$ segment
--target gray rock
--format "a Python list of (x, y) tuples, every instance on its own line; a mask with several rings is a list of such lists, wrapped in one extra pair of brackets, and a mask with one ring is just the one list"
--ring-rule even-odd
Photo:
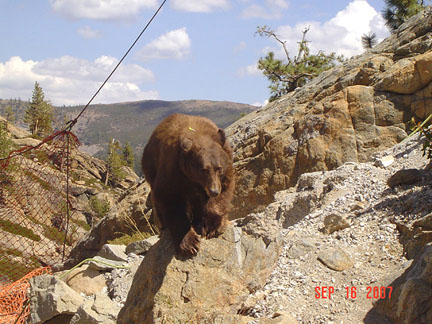
[(69, 268), (75, 265), (84, 259), (93, 257), (101, 250), (103, 245), (109, 241), (118, 238), (125, 234), (132, 234), (133, 231), (129, 225), (125, 215), (131, 217), (136, 224), (139, 230), (144, 231), (149, 231), (148, 222), (145, 218), (146, 212), (145, 202), (150, 190), (149, 186), (145, 181), (125, 195), (116, 205), (113, 205), (108, 214), (94, 226), (90, 232), (86, 235), (75, 245), (70, 253), (69, 258), (65, 263), (64, 267)]
[(430, 214), (429, 214), (416, 221), (413, 223), (413, 227), (423, 227), (423, 228), (428, 230), (432, 230), (432, 213)]
[(32, 324), (37, 324), (42, 323), (58, 315), (65, 314), (74, 314), (84, 301), (82, 296), (71, 288), (64, 282), (54, 276), (48, 275), (42, 275), (30, 279), (30, 291), (29, 295), (30, 303), (30, 318)]
[(98, 271), (89, 267), (88, 265), (84, 265), (75, 269), (67, 275), (68, 276), (64, 279), (68, 286), (75, 290), (76, 292), (85, 294), (86, 295), (93, 295), (102, 291), (103, 288), (106, 287), (105, 277)]
[(125, 302), (135, 274), (136, 274), (137, 270), (143, 259), (141, 256), (134, 255), (130, 255), (130, 260), (128, 264), (129, 268), (125, 269), (114, 269), (110, 274), (107, 279), (109, 296), (115, 301), (122, 304)]
[(316, 248), (314, 244), (310, 240), (306, 239), (302, 240), (292, 243), (287, 252), (286, 256), (290, 259), (297, 259), (306, 255), (310, 252), (315, 250)]
[(130, 243), (126, 248), (126, 253), (128, 254), (133, 253), (137, 255), (145, 254), (159, 239), (159, 237), (155, 235), (141, 241), (138, 241)]
[[(234, 147), (234, 168), (239, 179), (233, 203), (233, 216), (243, 217), (252, 212), (260, 211), (273, 201), (274, 193), (294, 186), (300, 175), (309, 172), (331, 170), (335, 169), (347, 162), (366, 162), (376, 153), (393, 146), (406, 138), (410, 119), (414, 114), (421, 119), (426, 118), (432, 110), (432, 106), (425, 101), (430, 97), (431, 65), (432, 55), (430, 51), (432, 24), (432, 12), (428, 9), (411, 20), (415, 22), (405, 28), (399, 30), (372, 50), (352, 58), (348, 61), (322, 73), (302, 87), (270, 103), (258, 111), (249, 114), (227, 127), (227, 135)], [(312, 179), (301, 179), (300, 188), (311, 188), (313, 184)]]
[(120, 307), (107, 296), (103, 294), (96, 294), (94, 300), (87, 300), (77, 311), (71, 319), (70, 324), (115, 324), (118, 313), (120, 311)]
[(341, 215), (337, 213), (333, 213), (331, 214), (326, 216), (324, 220), (324, 233), (326, 234), (330, 234), (336, 231), (344, 229), (350, 227), (350, 226), (346, 219)]
[(123, 245), (105, 244), (97, 255), (98, 256), (105, 259), (116, 261), (120, 261), (127, 262), (127, 256), (125, 252), (126, 251), (126, 247), (127, 246)]
[(390, 166), (395, 161), (393, 156), (392, 155), (388, 155), (377, 159), (374, 164), (375, 166), (385, 168), (388, 166)]
[(350, 210), (353, 212), (360, 211), (365, 209), (366, 204), (360, 201), (356, 201), (351, 207)]
[(421, 181), (423, 177), (424, 173), (424, 171), (423, 170), (413, 169), (404, 169), (398, 171), (394, 174), (388, 179), (387, 183), (389, 187), (393, 188), (400, 185), (409, 185), (414, 184)]
[[(257, 224), (257, 232), (264, 231), (259, 228), (260, 220), (256, 216), (252, 216), (244, 225), (239, 224), (235, 226), (229, 225), (224, 234), (217, 238), (208, 240), (202, 239), (200, 251), (197, 256), (189, 259), (185, 259), (175, 255), (175, 248), (167, 231), (163, 232), (159, 241), (147, 253), (136, 274), (125, 305), (119, 313), (118, 324), (183, 323), (243, 323), (235, 315), (248, 294), (262, 286), (274, 267), (279, 255), (282, 241), (279, 232), (267, 233), (266, 240), (252, 232), (252, 223)], [(270, 224), (269, 220), (263, 224)]]
[(432, 291), (431, 287), (432, 279), (432, 245), (428, 244), (421, 255), (415, 260), (411, 266), (401, 277), (396, 279), (391, 285), (393, 288), (391, 298), (381, 299), (376, 303), (376, 309), (381, 313), (387, 316), (396, 323), (414, 324), (421, 323), (432, 323)]
[(41, 142), (40, 140), (32, 138), (28, 137), (30, 138), (25, 138), (13, 139), (14, 144), (20, 146), (36, 146), (40, 144)]
[(351, 259), (345, 252), (338, 248), (334, 249), (330, 248), (332, 249), (326, 249), (322, 252), (319, 254), (318, 258), (321, 262), (329, 268), (336, 271), (342, 271), (350, 268), (354, 265)]

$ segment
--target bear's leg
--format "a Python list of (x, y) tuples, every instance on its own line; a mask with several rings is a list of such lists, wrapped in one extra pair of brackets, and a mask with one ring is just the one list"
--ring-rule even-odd
[(203, 207), (205, 204), (206, 199), (202, 197), (197, 196), (192, 199), (191, 198), (189, 202), (190, 208), (190, 212), (189, 217), (193, 228), (197, 234), (202, 235), (202, 217), (204, 213)]
[(202, 220), (201, 229), (202, 236), (206, 237), (207, 239), (217, 237), (225, 231), (226, 226), (228, 223), (227, 215), (223, 214), (222, 215), (217, 213), (206, 212)]
[(171, 233), (174, 242), (181, 252), (185, 255), (196, 255), (199, 249), (200, 238), (193, 228), (186, 214), (186, 204), (180, 200), (173, 197), (164, 197), (166, 199), (161, 199), (162, 197), (157, 197), (155, 194), (155, 200), (157, 213), (165, 227), (168, 228)]
[(151, 204), (153, 221), (159, 230), (160, 231), (161, 231), (167, 228), (166, 222), (162, 217), (162, 215), (159, 215), (157, 211), (155, 199), (154, 201), (154, 195), (152, 191), (151, 190), (149, 196), (151, 200)]
[(203, 214), (201, 224), (201, 232), (203, 237), (210, 238), (217, 237), (225, 231), (226, 226), (228, 223), (228, 218), (227, 216), (228, 208), (224, 199), (223, 194), (222, 195), (209, 199), (203, 209)]

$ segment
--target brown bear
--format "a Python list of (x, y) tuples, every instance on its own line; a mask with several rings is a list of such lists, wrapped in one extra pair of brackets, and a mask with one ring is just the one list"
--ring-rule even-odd
[(174, 114), (164, 119), (156, 128), (152, 134), (144, 150), (142, 158), (142, 170), (151, 187), (151, 194), (153, 207), (163, 229), (168, 228), (180, 252), (187, 256), (196, 255), (199, 249), (200, 236), (208, 238), (215, 237), (222, 233), (228, 220), (227, 215), (230, 208), (234, 190), (234, 181), (232, 151), (231, 147), (226, 139), (225, 132), (208, 119), (203, 117), (180, 114)]

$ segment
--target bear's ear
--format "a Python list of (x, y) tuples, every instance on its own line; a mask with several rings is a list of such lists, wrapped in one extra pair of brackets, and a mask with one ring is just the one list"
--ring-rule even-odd
[(223, 147), (226, 141), (226, 135), (224, 130), (223, 129), (219, 129), (218, 132), (219, 137), (221, 142), (221, 144)]
[(180, 143), (181, 147), (184, 152), (188, 152), (192, 147), (193, 146), (193, 142), (192, 139), (186, 137), (182, 137)]

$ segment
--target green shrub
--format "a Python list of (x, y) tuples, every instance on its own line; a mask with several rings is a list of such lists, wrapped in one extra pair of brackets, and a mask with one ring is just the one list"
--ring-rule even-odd
[(12, 223), (11, 221), (3, 219), (0, 219), (0, 228), (3, 230), (12, 234), (19, 235), (30, 239), (34, 241), (40, 241), (41, 237), (33, 232), (31, 229), (22, 226), (18, 224)]
[(106, 198), (104, 199), (99, 199), (95, 196), (94, 196), (89, 199), (89, 205), (92, 212), (99, 218), (103, 218), (108, 212), (110, 208), (110, 204), (108, 200)]
[(110, 244), (121, 245), (127, 245), (134, 242), (139, 241), (141, 241), (151, 236), (151, 234), (146, 232), (136, 232), (131, 235), (125, 234), (120, 237), (117, 238), (107, 242)]
[(9, 153), (14, 149), (14, 145), (7, 131), (7, 127), (5, 123), (0, 123), (0, 158), (4, 158), (8, 157)]

